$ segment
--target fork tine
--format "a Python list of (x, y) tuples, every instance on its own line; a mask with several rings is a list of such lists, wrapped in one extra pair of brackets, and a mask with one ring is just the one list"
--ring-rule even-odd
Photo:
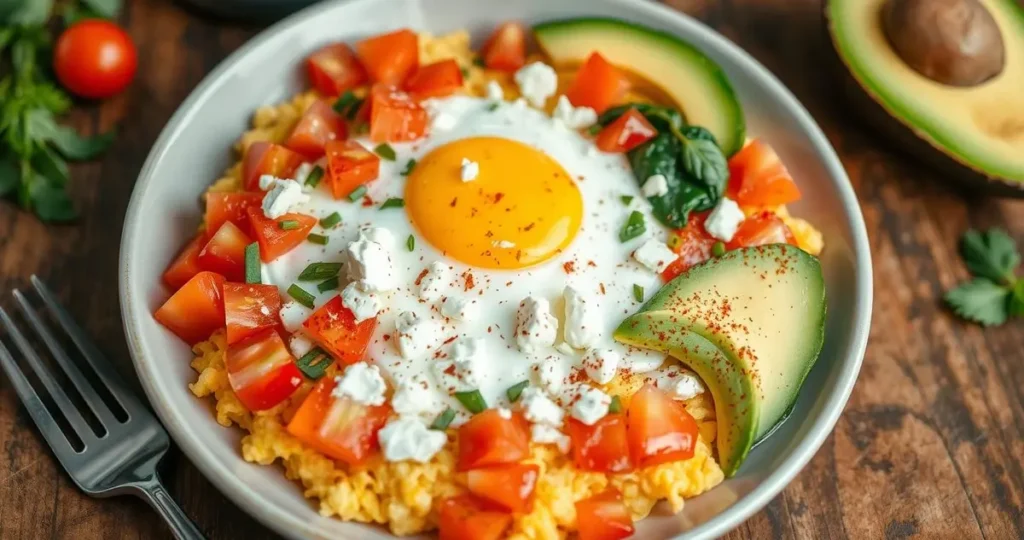
[(62, 388), (60, 388), (38, 355), (31, 347), (24, 335), (14, 324), (4, 309), (0, 308), (0, 321), (10, 335), (16, 346), (24, 356), (26, 361), (31, 367), (56, 404), (58, 409), (64, 414), (68, 422), (79, 438), (87, 447), (90, 440), (96, 440), (92, 430)]
[(25, 297), (20, 291), (14, 290), (13, 295), (22, 312), (29, 323), (41, 337), (53, 356), (68, 376), (95, 416), (99, 419), (101, 423), (108, 427), (117, 422), (112, 412), (100, 396), (78, 368), (71, 360)]

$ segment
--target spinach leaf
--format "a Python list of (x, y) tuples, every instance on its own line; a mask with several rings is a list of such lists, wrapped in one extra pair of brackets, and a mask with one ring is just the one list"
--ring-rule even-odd
[(640, 103), (630, 103), (611, 108), (601, 114), (598, 120), (598, 124), (604, 126), (613, 122), (631, 108), (635, 108), (650, 121), (653, 126), (661, 132), (681, 129), (687, 123), (682, 113), (672, 108)]
[(697, 182), (693, 181), (681, 166), (680, 156), (682, 151), (682, 142), (671, 133), (661, 133), (651, 140), (633, 150), (629, 154), (630, 163), (634, 174), (641, 186), (652, 176), (660, 174), (665, 177), (669, 191), (664, 195), (649, 198), (654, 216), (665, 225), (674, 228), (681, 228), (685, 226), (691, 212), (712, 208), (719, 198), (712, 195), (708, 188)]
[(684, 169), (692, 178), (705, 185), (710, 191), (716, 200), (724, 194), (729, 173), (726, 159), (714, 136), (705, 128), (697, 126), (688, 126), (680, 132), (683, 137), (682, 158), (682, 164)]

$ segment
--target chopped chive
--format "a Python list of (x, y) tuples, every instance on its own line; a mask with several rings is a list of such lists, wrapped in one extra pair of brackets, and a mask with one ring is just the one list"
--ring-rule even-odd
[(431, 429), (438, 430), (446, 430), (448, 427), (454, 419), (456, 414), (454, 410), (449, 407), (436, 418), (430, 426)]
[(506, 395), (511, 403), (515, 403), (520, 397), (522, 393), (529, 384), (529, 380), (524, 380), (509, 387), (506, 391)]
[(332, 107), (338, 114), (348, 116), (354, 114), (351, 112), (358, 109), (362, 100), (354, 95), (351, 91), (346, 91), (336, 100)]
[(485, 67), (485, 63), (483, 59), (480, 57), (475, 57), (472, 61), (473, 65), (477, 66), (482, 68)]
[(490, 103), (486, 108), (486, 111), (491, 112), (492, 112), (498, 109), (500, 105), (498, 102), (492, 102), (494, 103)]
[(712, 255), (715, 257), (720, 257), (725, 254), (726, 250), (724, 242), (719, 241), (712, 245)]
[(245, 279), (247, 284), (261, 284), (261, 264), (259, 246), (256, 241), (246, 246), (244, 259), (245, 261)]
[(416, 159), (410, 159), (407, 163), (405, 167), (400, 174), (403, 176), (407, 176), (411, 173), (414, 168), (416, 164)]
[(363, 185), (361, 185), (355, 189), (348, 195), (348, 199), (352, 202), (356, 202), (366, 194), (367, 188)]
[(400, 198), (388, 198), (380, 207), (381, 210), (385, 209), (394, 208), (400, 208), (404, 207), (404, 200)]
[(299, 228), (300, 224), (297, 220), (284, 220), (277, 223), (280, 229), (285, 231), (292, 230)]
[(626, 242), (640, 236), (646, 232), (646, 227), (643, 214), (638, 211), (633, 211), (628, 218), (619, 233), (620, 242)]
[(287, 292), (295, 301), (308, 308), (313, 309), (315, 301), (315, 297), (311, 294), (300, 287), (296, 284), (291, 284), (287, 290)]
[(330, 263), (319, 262), (315, 263), (311, 263), (298, 275), (298, 280), (303, 281), (320, 281), (337, 276), (342, 266), (342, 263)]
[(296, 361), (296, 365), (305, 376), (312, 380), (316, 380), (322, 377), (325, 373), (327, 369), (335, 360), (319, 347), (315, 347)]
[(392, 161), (396, 161), (396, 155), (395, 151), (388, 143), (382, 143), (375, 147), (374, 152), (381, 157), (387, 160)]
[(323, 168), (318, 165), (317, 164), (307, 176), (304, 182), (306, 185), (315, 188), (319, 184), (323, 177), (325, 172)]
[(338, 288), (339, 284), (339, 278), (336, 276), (326, 280), (322, 282), (317, 285), (317, 290), (322, 293), (330, 290), (334, 290)]
[(628, 195), (624, 195), (620, 196), (620, 198), (623, 204), (628, 205), (629, 205), (634, 198), (634, 196)]
[(609, 413), (613, 414), (621, 412), (622, 408), (621, 400), (620, 400), (619, 396), (613, 396), (608, 410)]
[(329, 238), (324, 235), (314, 233), (310, 233), (307, 237), (307, 241), (315, 244), (324, 245), (328, 243)]
[(411, 252), (414, 250), (415, 246), (415, 238), (413, 235), (409, 235), (406, 244), (407, 249)]
[(487, 404), (479, 390), (471, 390), (473, 391), (457, 392), (454, 394), (456, 398), (466, 409), (475, 414), (483, 411), (487, 409)]
[(320, 220), (319, 223), (322, 228), (327, 229), (334, 227), (342, 221), (341, 215), (337, 212), (335, 212)]
[(462, 67), (460, 70), (463, 77), (464, 78), (468, 78), (470, 74), (470, 72), (468, 68)]
[(637, 302), (644, 302), (644, 287), (638, 284), (633, 284), (633, 295)]
[(595, 136), (602, 130), (602, 126), (600, 124), (596, 124), (592, 126), (591, 126), (587, 129), (587, 133), (590, 135)]

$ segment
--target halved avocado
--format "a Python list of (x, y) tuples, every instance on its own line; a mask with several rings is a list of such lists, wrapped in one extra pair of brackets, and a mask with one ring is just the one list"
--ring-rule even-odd
[(720, 67), (695, 47), (673, 35), (617, 19), (603, 18), (575, 18), (545, 22), (535, 26), (533, 30), (539, 45), (556, 66), (581, 64), (593, 52), (597, 51), (610, 62), (628, 70), (659, 88), (683, 112), (689, 123), (707, 128), (716, 138), (726, 156), (730, 156), (742, 148), (745, 138), (745, 122), (743, 112), (730, 82)]
[(825, 11), (835, 51), (849, 73), (846, 92), (863, 119), (942, 172), (973, 187), (993, 194), (1024, 197), (1024, 5), (1012, 0), (828, 0)]

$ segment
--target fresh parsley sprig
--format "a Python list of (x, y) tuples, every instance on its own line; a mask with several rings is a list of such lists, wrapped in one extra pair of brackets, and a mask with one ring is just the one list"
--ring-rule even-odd
[(1024, 316), (1024, 281), (1017, 276), (1016, 271), (1021, 262), (1021, 256), (1013, 239), (1003, 230), (994, 227), (986, 232), (970, 230), (965, 233), (961, 242), (961, 253), (967, 267), (975, 278), (947, 292), (944, 298), (946, 302), (957, 315), (967, 320), (986, 326), (1002, 325), (1011, 317)]

